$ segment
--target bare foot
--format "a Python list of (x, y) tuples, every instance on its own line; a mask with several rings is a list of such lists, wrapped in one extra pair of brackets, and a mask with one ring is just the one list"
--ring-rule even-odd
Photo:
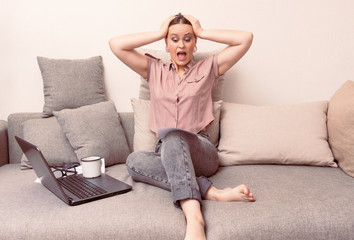
[(243, 184), (233, 188), (218, 189), (213, 186), (210, 187), (206, 194), (205, 199), (210, 200), (226, 202), (235, 201), (245, 201), (254, 202), (255, 200), (254, 196), (246, 185)]

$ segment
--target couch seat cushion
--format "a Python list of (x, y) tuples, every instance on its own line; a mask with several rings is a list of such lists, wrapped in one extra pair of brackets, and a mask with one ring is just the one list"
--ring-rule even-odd
[[(354, 196), (354, 181), (339, 168), (329, 168), (305, 166), (267, 165), (245, 165), (220, 168), (217, 174), (211, 178), (218, 187), (234, 186), (243, 183), (249, 186), (257, 199), (256, 203), (242, 203), (238, 202), (226, 203), (203, 201), (203, 212), (205, 217), (208, 240), (233, 239), (350, 239), (354, 234), (354, 206), (352, 200)], [(41, 185), (34, 182), (36, 176), (32, 170), (21, 171), (18, 164), (11, 164), (0, 167), (0, 204), (2, 208), (0, 234), (5, 239), (48, 239), (48, 234), (55, 239), (152, 239), (183, 239), (185, 231), (185, 221), (182, 211), (174, 206), (169, 192), (146, 184), (133, 182), (128, 174), (124, 163), (106, 168), (108, 174), (133, 186), (133, 190), (128, 193), (72, 207), (68, 206)]]
[(208, 228), (208, 239), (217, 239), (220, 235), (222, 240), (247, 239), (351, 239), (354, 235), (354, 206), (353, 202), (354, 196), (354, 180), (338, 168), (330, 168), (307, 166), (261, 165), (241, 165), (243, 166), (226, 167), (220, 168), (219, 172), (211, 178), (215, 186), (222, 187), (244, 183), (249, 186), (256, 199), (256, 203), (223, 203), (207, 201), (204, 207), (204, 214)]

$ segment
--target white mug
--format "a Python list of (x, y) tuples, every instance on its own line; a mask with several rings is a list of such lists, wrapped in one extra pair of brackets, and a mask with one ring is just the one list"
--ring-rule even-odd
[(90, 157), (85, 157), (81, 159), (82, 172), (84, 177), (87, 178), (95, 178), (100, 176), (101, 174), (101, 170), (102, 162), (101, 157), (95, 156), (88, 156)]

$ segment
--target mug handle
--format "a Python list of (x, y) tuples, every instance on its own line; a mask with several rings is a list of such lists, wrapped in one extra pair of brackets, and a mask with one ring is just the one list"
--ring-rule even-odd
[(105, 159), (103, 158), (102, 157), (100, 163), (101, 161), (101, 173), (105, 173)]

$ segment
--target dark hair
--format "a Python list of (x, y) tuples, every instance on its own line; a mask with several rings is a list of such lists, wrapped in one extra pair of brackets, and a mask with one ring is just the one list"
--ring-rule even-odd
[(192, 25), (191, 22), (180, 13), (179, 12), (176, 16), (175, 14), (175, 18), (169, 23), (169, 27), (173, 25), (180, 24), (185, 24)]

